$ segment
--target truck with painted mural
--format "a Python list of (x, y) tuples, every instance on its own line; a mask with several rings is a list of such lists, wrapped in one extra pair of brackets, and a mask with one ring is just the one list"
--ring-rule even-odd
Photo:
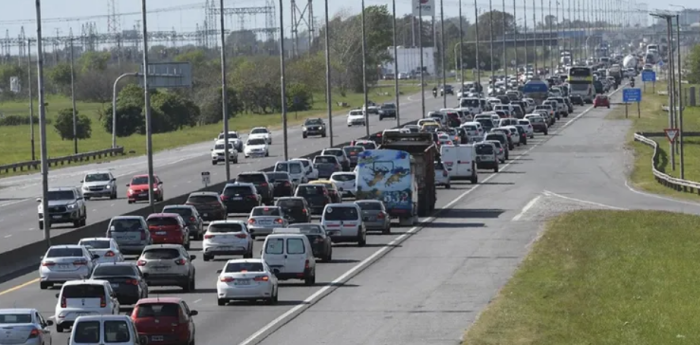
[(438, 152), (431, 133), (411, 133), (387, 132), (382, 138), (381, 146), (376, 150), (367, 150), (360, 153), (358, 160), (355, 195), (357, 200), (370, 199), (382, 200), (390, 216), (399, 219), (400, 225), (412, 225), (417, 223), (417, 217), (428, 216), (434, 209), (437, 196), (434, 181), (434, 162)]
[(524, 85), (522, 90), (524, 97), (533, 99), (539, 106), (543, 101), (547, 99), (548, 93), (549, 88), (547, 83), (543, 81), (538, 78), (533, 78)]

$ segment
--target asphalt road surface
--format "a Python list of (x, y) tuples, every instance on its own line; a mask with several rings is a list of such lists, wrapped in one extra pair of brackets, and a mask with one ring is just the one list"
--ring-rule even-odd
[[(27, 175), (0, 179), (0, 245), (0, 252), (2, 252), (43, 239), (43, 231), (39, 230), (36, 198), (41, 196), (41, 179), (40, 174)], [(220, 134), (212, 132), (212, 142), (205, 142), (158, 153), (154, 157), (154, 171), (164, 182), (164, 195), (166, 199), (191, 192), (203, 187), (200, 175), (202, 171), (209, 171), (212, 184), (223, 182), (225, 178), (225, 167), (222, 162), (216, 166), (211, 166), (210, 153), (214, 138)], [(125, 186), (134, 175), (147, 173), (146, 156), (141, 156), (104, 163), (58, 169), (49, 172), (50, 186), (79, 186), (85, 172), (100, 170), (110, 170), (117, 178), (118, 200), (94, 199), (87, 201), (87, 221), (88, 225), (147, 206), (147, 203), (127, 204)], [(282, 130), (273, 131), (273, 144), (270, 149), (270, 156), (266, 158), (245, 158), (239, 152), (239, 163), (231, 166), (231, 177), (234, 178), (239, 172), (254, 171), (271, 166), (277, 161), (284, 160)], [(311, 137), (303, 140), (300, 125), (288, 128), (288, 136), (289, 158), (296, 158), (329, 146), (329, 138)], [(365, 127), (355, 126), (347, 128), (345, 115), (340, 115), (333, 118), (334, 143), (346, 142), (365, 135)], [(401, 100), (401, 123), (421, 118), (420, 94), (409, 96), (403, 96)], [(396, 121), (390, 118), (379, 122), (377, 117), (370, 117), (370, 134), (396, 125)], [(434, 99), (426, 86), (426, 111), (442, 108), (442, 98)], [(70, 224), (55, 224), (50, 232), (54, 236), (73, 229)], [(451, 95), (448, 99), (448, 106), (454, 106), (458, 99)], [(230, 125), (231, 131), (236, 129), (235, 118)]]

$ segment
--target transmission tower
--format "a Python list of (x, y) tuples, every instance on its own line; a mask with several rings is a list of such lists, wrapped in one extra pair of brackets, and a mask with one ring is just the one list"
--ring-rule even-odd
[(302, 8), (299, 7), (296, 0), (291, 0), (291, 20), (292, 28), (291, 32), (293, 41), (293, 54), (298, 57), (300, 49), (299, 42), (299, 27), (305, 24), (308, 36), (308, 48), (310, 49), (313, 42), (315, 28), (314, 27), (312, 0), (307, 0), (306, 5)]
[(266, 7), (271, 10), (266, 14), (265, 19), (265, 27), (268, 31), (267, 32), (267, 41), (274, 41), (276, 36), (276, 18), (275, 5), (274, 0), (266, 0)]

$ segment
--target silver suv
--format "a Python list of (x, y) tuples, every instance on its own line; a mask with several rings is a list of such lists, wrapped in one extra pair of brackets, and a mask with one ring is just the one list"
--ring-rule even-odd
[(137, 265), (143, 274), (148, 286), (179, 286), (186, 292), (190, 292), (195, 290), (195, 269), (192, 261), (197, 257), (194, 255), (189, 255), (182, 245), (172, 244), (159, 244), (147, 246), (137, 261)]
[(86, 225), (87, 212), (85, 203), (82, 194), (77, 188), (71, 187), (53, 187), (48, 190), (48, 212), (43, 211), (42, 198), (36, 199), (39, 204), (37, 209), (39, 221), (39, 229), (43, 229), (43, 218), (47, 212), (49, 218), (49, 229), (52, 224), (67, 223), (72, 223), (74, 227), (80, 227)]
[(82, 187), (82, 194), (85, 199), (88, 200), (92, 197), (108, 197), (111, 199), (117, 199), (117, 193), (116, 178), (108, 171), (88, 172), (81, 181)]
[(140, 216), (118, 216), (111, 219), (107, 230), (106, 237), (113, 238), (117, 243), (122, 253), (129, 255), (140, 255), (145, 247), (152, 244), (152, 239), (146, 222), (144, 218)]

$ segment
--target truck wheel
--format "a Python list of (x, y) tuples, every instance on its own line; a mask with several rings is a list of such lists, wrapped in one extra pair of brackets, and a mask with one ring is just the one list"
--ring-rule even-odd
[(303, 139), (306, 139), (307, 138), (307, 134), (305, 133), (302, 134)]
[(499, 171), (499, 169), (498, 164), (496, 164), (493, 170), (494, 173), (498, 173)]
[(445, 184), (445, 188), (447, 189), (450, 189), (451, 187), (452, 186), (448, 183), (449, 184)]

